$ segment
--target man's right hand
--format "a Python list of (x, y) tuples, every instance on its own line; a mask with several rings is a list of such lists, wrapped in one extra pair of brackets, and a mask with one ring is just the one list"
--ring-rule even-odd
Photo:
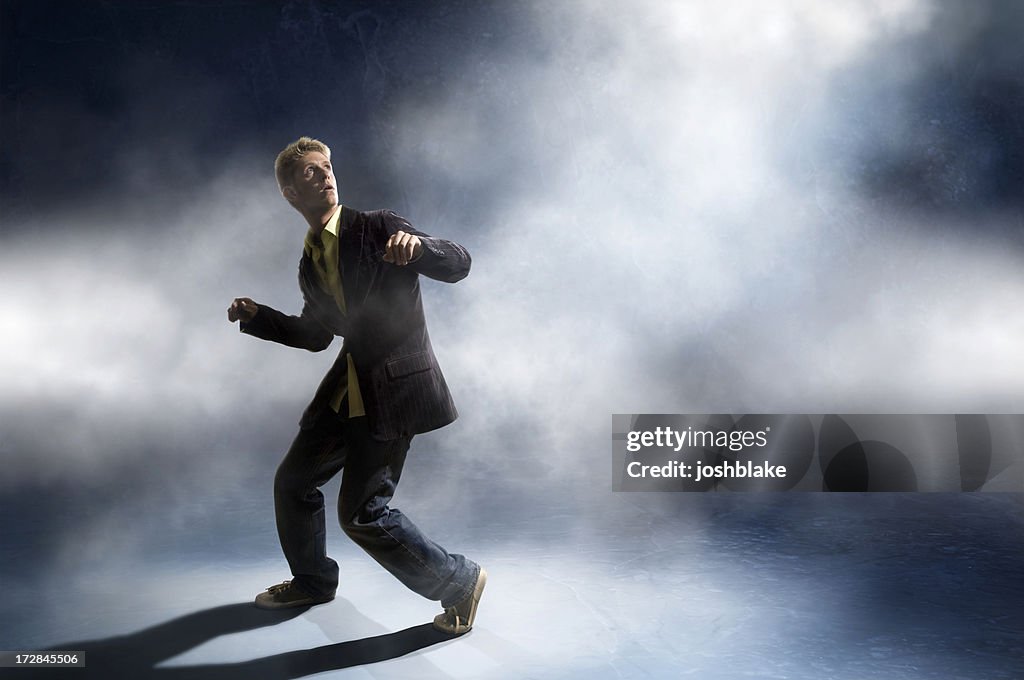
[(258, 305), (252, 299), (244, 298), (235, 298), (227, 311), (229, 321), (233, 323), (237, 321), (248, 322), (254, 318), (258, 311)]

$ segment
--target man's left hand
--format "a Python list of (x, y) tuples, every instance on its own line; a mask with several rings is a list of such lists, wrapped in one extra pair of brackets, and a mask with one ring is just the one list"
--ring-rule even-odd
[(422, 243), (418, 236), (402, 231), (398, 231), (389, 238), (385, 247), (384, 262), (392, 263), (398, 266), (404, 266), (417, 259), (422, 254)]

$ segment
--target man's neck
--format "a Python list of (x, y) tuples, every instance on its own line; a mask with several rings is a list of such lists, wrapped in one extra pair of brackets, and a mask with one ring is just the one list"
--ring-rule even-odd
[(320, 234), (329, 222), (337, 210), (340, 209), (340, 204), (337, 204), (325, 211), (303, 212), (303, 215), (309, 225), (311, 231), (315, 234)]

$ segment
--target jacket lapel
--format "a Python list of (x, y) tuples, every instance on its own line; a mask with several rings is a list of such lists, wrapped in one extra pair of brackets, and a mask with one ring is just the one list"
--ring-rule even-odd
[(354, 312), (361, 306), (372, 287), (377, 270), (376, 262), (380, 259), (376, 256), (374, 243), (364, 214), (348, 208), (343, 208), (339, 229), (340, 265), (341, 278), (347, 306), (350, 314)]

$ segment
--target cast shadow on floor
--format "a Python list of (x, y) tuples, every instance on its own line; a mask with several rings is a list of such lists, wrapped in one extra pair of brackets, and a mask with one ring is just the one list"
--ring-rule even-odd
[(86, 667), (47, 670), (20, 676), (27, 678), (73, 677), (77, 679), (150, 678), (165, 680), (237, 680), (298, 678), (327, 671), (352, 667), (396, 658), (455, 638), (437, 630), (429, 623), (386, 634), (262, 657), (240, 662), (156, 668), (157, 664), (181, 654), (219, 636), (248, 631), (285, 622), (305, 612), (308, 608), (274, 611), (261, 610), (248, 602), (220, 606), (192, 613), (129, 635), (93, 640), (69, 642), (51, 646), (52, 650), (85, 651)]

